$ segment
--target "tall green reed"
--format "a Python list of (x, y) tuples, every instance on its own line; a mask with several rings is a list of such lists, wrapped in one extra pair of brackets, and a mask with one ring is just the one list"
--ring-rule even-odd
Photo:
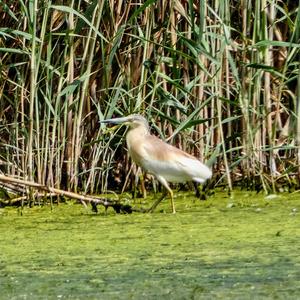
[(230, 191), (235, 184), (275, 192), (281, 184), (291, 186), (299, 173), (299, 91), (299, 7), (293, 2), (284, 3), (274, 0), (244, 1), (154, 1), (136, 2), (112, 1), (68, 2), (61, 6), (61, 1), (27, 2), (20, 0), (1, 8), (3, 16), (0, 27), (1, 75), (0, 85), (1, 107), (1, 140), (0, 151), (2, 172), (31, 179), (51, 186), (96, 193), (121, 185), (133, 170), (121, 144), (124, 130), (108, 133), (97, 123), (101, 119), (115, 115), (126, 115), (132, 113), (142, 113), (148, 118), (154, 134), (195, 155), (212, 166), (214, 170), (213, 183), (225, 185)]

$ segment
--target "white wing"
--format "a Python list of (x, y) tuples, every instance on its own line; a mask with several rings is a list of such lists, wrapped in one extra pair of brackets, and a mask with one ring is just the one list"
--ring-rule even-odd
[(194, 157), (184, 152), (177, 148), (163, 142), (155, 138), (151, 138), (152, 143), (143, 143), (143, 153), (142, 158), (140, 161), (140, 165), (147, 171), (155, 175), (159, 175), (163, 177), (168, 181), (173, 182), (178, 182), (195, 181), (200, 183), (204, 182), (212, 176), (212, 172), (209, 168)]

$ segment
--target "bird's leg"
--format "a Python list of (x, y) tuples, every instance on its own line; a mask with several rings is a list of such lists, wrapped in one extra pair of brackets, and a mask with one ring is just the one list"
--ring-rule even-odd
[(159, 197), (147, 211), (148, 212), (152, 213), (161, 201), (166, 197), (167, 193), (165, 190), (161, 197)]
[(157, 176), (157, 178), (160, 182), (166, 189), (162, 196), (163, 197), (161, 197), (155, 201), (153, 205), (152, 205), (148, 211), (151, 212), (155, 211), (154, 210), (161, 201), (166, 197), (167, 193), (168, 192), (170, 196), (171, 200), (172, 212), (175, 213), (176, 213), (176, 211), (173, 197), (173, 193), (167, 182), (163, 177)]
[(171, 189), (169, 189), (169, 192), (171, 200), (172, 211), (175, 215), (176, 211), (173, 197), (173, 193)]

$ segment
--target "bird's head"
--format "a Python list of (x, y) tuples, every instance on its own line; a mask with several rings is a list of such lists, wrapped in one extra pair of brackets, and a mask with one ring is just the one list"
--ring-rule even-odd
[(139, 127), (144, 127), (148, 132), (149, 130), (149, 126), (147, 120), (142, 116), (137, 114), (133, 114), (126, 117), (116, 118), (108, 119), (101, 121), (100, 122), (100, 123), (117, 124), (124, 124), (128, 126), (133, 129)]

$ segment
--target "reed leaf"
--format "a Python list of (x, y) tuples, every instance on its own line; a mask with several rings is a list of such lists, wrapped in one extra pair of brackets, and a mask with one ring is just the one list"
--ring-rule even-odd
[(29, 177), (43, 184), (75, 190), (97, 193), (109, 188), (122, 190), (134, 184), (134, 176), (123, 139), (126, 133), (124, 128), (111, 132), (100, 126), (99, 120), (139, 112), (147, 117), (153, 133), (208, 163), (213, 169), (212, 184), (226, 186), (229, 190), (235, 186), (253, 187), (253, 182), (267, 192), (279, 190), (279, 185), (295, 184), (300, 177), (299, 130), (300, 9), (298, 3), (269, 0), (217, 1), (158, 1), (150, 0), (142, 2), (110, 1), (63, 1), (54, 0), (46, 2), (15, 0), (9, 5), (1, 1), (0, 40), (0, 121), (0, 171), (12, 176)]

